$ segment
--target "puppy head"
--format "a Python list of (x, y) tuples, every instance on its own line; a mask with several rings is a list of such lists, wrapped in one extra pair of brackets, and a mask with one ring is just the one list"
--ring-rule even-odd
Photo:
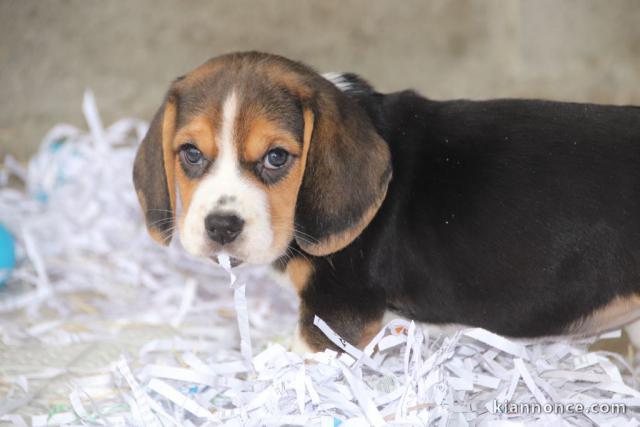
[[(225, 252), (238, 262), (269, 263), (286, 254), (293, 240), (307, 253), (320, 256), (340, 250), (356, 238), (372, 219), (383, 201), (391, 175), (390, 155), (386, 144), (377, 133), (364, 111), (350, 98), (328, 81), (305, 66), (277, 56), (251, 52), (226, 55), (212, 59), (172, 84), (139, 149), (134, 166), (134, 183), (150, 234), (160, 243), (167, 244), (177, 226), (182, 243), (187, 251), (197, 256), (212, 257)], [(180, 198), (182, 213), (176, 221), (176, 192)]]

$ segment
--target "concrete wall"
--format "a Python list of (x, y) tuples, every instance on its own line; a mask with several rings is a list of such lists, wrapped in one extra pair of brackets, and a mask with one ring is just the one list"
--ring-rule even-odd
[(322, 71), (345, 70), (358, 72), (384, 91), (414, 87), (432, 98), (480, 98), (524, 96), (568, 100), (640, 104), (640, 0), (585, 1), (535, 0), (341, 1), (272, 0), (256, 1), (224, 0), (215, 1), (117, 0), (98, 2), (81, 0), (63, 1), (0, 0), (0, 156), (8, 152), (24, 159), (35, 150), (41, 137), (53, 125), (62, 121), (82, 126), (81, 99), (84, 88), (93, 88), (106, 124), (127, 115), (150, 119), (169, 81), (209, 58), (228, 51), (254, 49), (279, 53), (305, 62)]

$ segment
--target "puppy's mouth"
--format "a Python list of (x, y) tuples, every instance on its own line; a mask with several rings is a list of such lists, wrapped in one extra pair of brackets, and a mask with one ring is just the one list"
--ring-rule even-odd
[[(230, 264), (232, 268), (237, 266), (243, 263), (244, 261), (240, 259), (230, 256), (229, 255)], [(215, 263), (219, 264), (218, 255), (213, 255), (210, 257)]]

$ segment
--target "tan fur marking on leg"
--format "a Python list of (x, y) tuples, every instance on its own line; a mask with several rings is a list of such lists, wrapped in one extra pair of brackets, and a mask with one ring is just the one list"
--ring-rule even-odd
[(368, 323), (363, 330), (361, 338), (357, 345), (358, 348), (363, 349), (376, 335), (380, 330), (382, 326), (382, 319), (378, 319), (380, 320), (375, 320)]
[(287, 263), (286, 272), (290, 280), (298, 294), (302, 292), (306, 286), (313, 272), (313, 266), (308, 260), (301, 258), (294, 258)]
[(569, 328), (569, 332), (573, 334), (595, 334), (620, 327), (639, 318), (640, 318), (640, 295), (634, 294), (623, 297), (617, 297), (609, 303), (593, 312), (593, 313)]

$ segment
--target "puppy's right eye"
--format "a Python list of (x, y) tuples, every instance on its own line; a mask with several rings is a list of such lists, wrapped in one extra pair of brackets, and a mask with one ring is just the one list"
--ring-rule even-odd
[(187, 143), (180, 146), (178, 155), (180, 159), (180, 163), (183, 171), (187, 177), (194, 179), (201, 177), (207, 169), (211, 161), (205, 157), (203, 153), (198, 148), (198, 147), (191, 143)]
[(182, 159), (186, 164), (196, 166), (200, 165), (204, 162), (204, 158), (202, 153), (197, 147), (192, 144), (183, 144), (180, 149), (180, 155)]

